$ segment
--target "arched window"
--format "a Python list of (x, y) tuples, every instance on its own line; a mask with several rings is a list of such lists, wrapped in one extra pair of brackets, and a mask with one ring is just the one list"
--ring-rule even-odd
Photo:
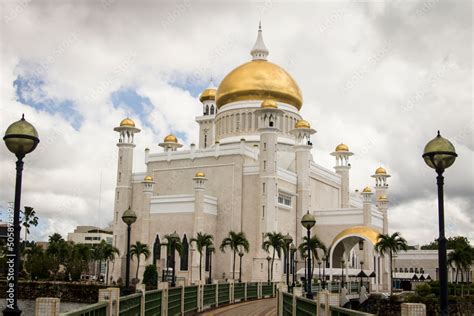
[(212, 105), (210, 110), (210, 114), (213, 115), (214, 113), (214, 105)]
[(207, 134), (204, 134), (204, 148), (207, 148)]
[(182, 252), (180, 264), (180, 270), (183, 271), (187, 271), (188, 269), (188, 258), (189, 246), (186, 234), (184, 234), (184, 236), (182, 240)]
[(153, 260), (152, 264), (156, 264), (156, 261), (161, 259), (161, 245), (159, 235), (156, 235), (156, 236), (153, 247)]
[(209, 107), (207, 104), (205, 110), (204, 115), (208, 115), (209, 113)]

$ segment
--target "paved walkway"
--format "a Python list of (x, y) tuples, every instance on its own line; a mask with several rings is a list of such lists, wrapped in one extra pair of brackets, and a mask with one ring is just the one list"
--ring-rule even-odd
[(232, 316), (236, 315), (241, 316), (249, 315), (256, 316), (277, 316), (277, 303), (276, 298), (270, 298), (268, 299), (264, 299), (247, 302), (239, 303), (227, 306), (210, 311), (199, 314), (205, 316), (211, 316), (215, 315), (222, 316)]

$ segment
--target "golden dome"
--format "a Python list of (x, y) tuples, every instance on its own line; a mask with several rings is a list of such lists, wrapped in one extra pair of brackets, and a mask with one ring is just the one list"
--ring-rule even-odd
[(133, 120), (127, 117), (128, 118), (123, 119), (120, 123), (121, 128), (122, 126), (129, 127), (135, 127), (135, 124)]
[(195, 177), (198, 178), (203, 178), (205, 177), (205, 173), (200, 171), (198, 172), (196, 172)]
[(380, 167), (376, 169), (375, 174), (378, 175), (385, 175), (387, 174), (386, 170), (382, 167)]
[(200, 101), (202, 102), (208, 100), (215, 100), (216, 96), (216, 94), (217, 90), (214, 88), (206, 88), (201, 94), (199, 98)]
[(148, 175), (144, 177), (144, 181), (150, 182), (153, 181), (153, 177)]
[(278, 107), (276, 102), (275, 101), (270, 99), (268, 99), (264, 100), (261, 104), (261, 108), (276, 108)]
[(365, 193), (371, 193), (372, 192), (371, 188), (367, 186), (367, 187), (364, 188), (362, 192)]
[(347, 145), (342, 143), (338, 145), (337, 145), (335, 149), (336, 152), (345, 151), (349, 151), (349, 149)]
[(310, 124), (306, 120), (300, 119), (302, 120), (298, 120), (295, 125), (295, 128), (310, 128)]
[(176, 137), (174, 135), (170, 134), (168, 135), (164, 138), (164, 143), (170, 142), (174, 143), (178, 143), (178, 141)]
[(384, 195), (380, 195), (378, 199), (380, 201), (387, 201), (388, 200), (386, 196)]
[(216, 102), (218, 108), (226, 104), (237, 101), (248, 100), (264, 100), (271, 98), (276, 101), (286, 103), (294, 106), (299, 110), (302, 105), (302, 95), (300, 89), (294, 79), (281, 67), (265, 60), (254, 60), (243, 64), (231, 71), (222, 81), (217, 91)]

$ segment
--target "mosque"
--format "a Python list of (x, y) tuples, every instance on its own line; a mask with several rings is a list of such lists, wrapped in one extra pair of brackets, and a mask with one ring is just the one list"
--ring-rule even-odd
[[(137, 214), (137, 220), (132, 226), (131, 242), (140, 241), (148, 245), (153, 252), (147, 260), (142, 257), (139, 269), (141, 276), (146, 265), (156, 263), (160, 275), (165, 266), (164, 236), (176, 231), (183, 243), (184, 254), (176, 260), (176, 276), (188, 284), (199, 280), (199, 257), (189, 240), (199, 232), (212, 233), (217, 248), (230, 231), (243, 231), (250, 243), (250, 251), (242, 257), (242, 279), (246, 281), (267, 281), (267, 255), (261, 247), (265, 232), (289, 233), (298, 247), (306, 233), (299, 221), (308, 210), (317, 218), (313, 230), (329, 249), (326, 272), (332, 280), (342, 273), (341, 260), (345, 260), (344, 274), (361, 270), (360, 261), (364, 262), (363, 269), (368, 274), (376, 272), (371, 282), (374, 289), (387, 289), (389, 282), (388, 262), (372, 250), (379, 233), (388, 233), (388, 172), (382, 167), (377, 168), (372, 176), (375, 187), (350, 191), (350, 158), (353, 154), (346, 144), (338, 144), (330, 155), (334, 156), (335, 164), (332, 170), (322, 166), (313, 159), (311, 152), (316, 131), (302, 116), (303, 98), (300, 88), (288, 72), (267, 60), (269, 52), (264, 43), (260, 27), (256, 41), (250, 53), (252, 59), (231, 71), (216, 88), (210, 86), (200, 94), (199, 99), (202, 104), (202, 115), (195, 118), (199, 128), (199, 143), (184, 150), (178, 138), (171, 134), (165, 137), (159, 145), (159, 153), (145, 148), (145, 172), (133, 172), (134, 139), (140, 131), (132, 119), (126, 118), (114, 130), (119, 133), (117, 179), (113, 225), (114, 244), (120, 250), (121, 260), (116, 260), (112, 274), (115, 280), (125, 277), (126, 226), (121, 219), (122, 213), (130, 207)], [(212, 258), (212, 278), (218, 280), (232, 278), (232, 256), (230, 252), (223, 253), (217, 250)], [(283, 258), (274, 262), (274, 280), (284, 279)], [(208, 255), (203, 266), (203, 278), (208, 276)], [(305, 269), (299, 257), (298, 270)], [(133, 259), (131, 271), (137, 268)]]

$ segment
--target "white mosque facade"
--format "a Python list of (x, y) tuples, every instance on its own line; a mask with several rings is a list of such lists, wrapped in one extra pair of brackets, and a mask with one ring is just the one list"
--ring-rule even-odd
[[(267, 281), (267, 253), (262, 250), (264, 233), (277, 231), (292, 236), (296, 247), (301, 243), (306, 232), (300, 223), (302, 216), (308, 211), (316, 217), (316, 224), (312, 231), (330, 248), (327, 274), (333, 279), (340, 270), (342, 257), (347, 263), (346, 270), (360, 269), (360, 260), (365, 261), (364, 270), (377, 274), (372, 280), (373, 288), (386, 288), (389, 279), (388, 264), (372, 250), (378, 234), (388, 232), (388, 217), (387, 180), (390, 176), (382, 166), (373, 173), (375, 185), (354, 193), (350, 191), (350, 158), (353, 154), (345, 144), (339, 144), (331, 154), (335, 160), (334, 169), (327, 169), (314, 161), (311, 152), (316, 132), (300, 113), (303, 103), (302, 94), (296, 82), (285, 70), (267, 60), (268, 51), (263, 42), (261, 28), (251, 54), (252, 60), (232, 70), (215, 89), (210, 87), (200, 94), (204, 114), (196, 118), (199, 128), (199, 145), (184, 149), (175, 136), (169, 134), (159, 146), (163, 149), (156, 153), (145, 148), (145, 172), (133, 172), (134, 139), (140, 131), (131, 119), (124, 119), (115, 131), (119, 132), (117, 181), (113, 225), (114, 245), (120, 249), (121, 260), (115, 260), (112, 277), (116, 280), (125, 276), (126, 225), (121, 220), (122, 213), (131, 206), (138, 219), (132, 226), (131, 242), (140, 241), (148, 245), (153, 252), (147, 260), (142, 257), (139, 269), (141, 275), (146, 265), (156, 263), (161, 274), (165, 264), (164, 236), (176, 231), (185, 245), (186, 256), (176, 261), (176, 275), (189, 283), (199, 281), (199, 256), (188, 241), (199, 232), (212, 233), (217, 248), (230, 231), (243, 231), (250, 243), (250, 251), (242, 257), (242, 279), (246, 281)], [(223, 253), (217, 250), (212, 259), (212, 279), (232, 279), (232, 256), (230, 252)], [(274, 266), (274, 280), (284, 279), (283, 259), (276, 259)], [(203, 276), (208, 277), (207, 264), (203, 264)], [(132, 260), (131, 272), (136, 270), (136, 260)], [(303, 269), (302, 259), (297, 268)]]

